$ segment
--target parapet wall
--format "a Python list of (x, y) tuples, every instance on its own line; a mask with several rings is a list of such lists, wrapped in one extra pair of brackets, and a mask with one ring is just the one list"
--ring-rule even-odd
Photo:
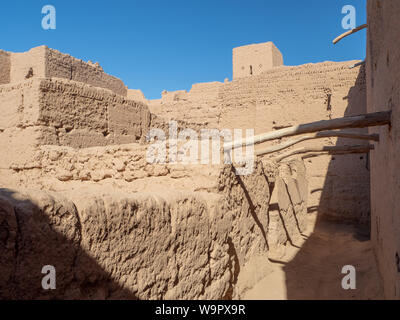
[(0, 85), (3, 84), (9, 83), (10, 81), (10, 77), (11, 61), (10, 54), (2, 50), (0, 50)]
[[(304, 194), (304, 166), (302, 162), (289, 164), (296, 174), (283, 175), (277, 198), (282, 213), (272, 219), (269, 213), (270, 191), (274, 186), (270, 183), (270, 168), (258, 161), (252, 174), (247, 176), (236, 176), (233, 166), (216, 166), (168, 164), (149, 164), (146, 160), (146, 146), (137, 144), (78, 149), (56, 146), (40, 146), (34, 164), (32, 160), (26, 166), (14, 167), (11, 179), (6, 170), (0, 176), (0, 218), (2, 231), (6, 236), (0, 249), (0, 298), (5, 299), (207, 299), (237, 299), (271, 271), (268, 260), (272, 250), (286, 245), (300, 233), (305, 223), (306, 209)], [(40, 284), (43, 276), (40, 272), (44, 260), (57, 269), (57, 290), (43, 291)], [(14, 190), (27, 185), (29, 190), (18, 192)], [(258, 272), (253, 272), (256, 263)]]
[[(224, 83), (215, 81), (213, 82), (209, 82), (199, 83), (193, 84), (190, 91), (183, 90), (171, 91), (163, 91), (161, 99), (148, 100), (149, 104), (156, 108), (162, 105), (169, 105), (177, 103), (188, 102), (192, 104), (196, 103), (199, 104), (210, 102), (217, 100), (221, 89)], [(131, 92), (131, 96), (136, 98), (139, 94)], [(135, 91), (133, 90), (128, 90), (128, 92)], [(161, 109), (158, 111), (162, 113)]]
[(255, 44), (238, 47), (233, 49), (233, 79), (252, 76), (253, 75), (258, 75), (265, 71), (269, 70), (274, 67), (283, 65), (283, 57), (281, 53), (277, 47), (271, 42)]
[(137, 101), (142, 102), (147, 104), (148, 102), (144, 95), (142, 91), (137, 89), (128, 89), (127, 92), (127, 97), (128, 99)]
[[(196, 124), (204, 128), (221, 129), (253, 129), (258, 134), (302, 123), (366, 113), (366, 93), (364, 68), (348, 68), (357, 61), (339, 62), (328, 62), (291, 67), (283, 66), (273, 68), (258, 75), (236, 79), (227, 83), (213, 83), (194, 85), (184, 100), (177, 99), (171, 102), (163, 101), (152, 101), (149, 105), (150, 111), (166, 119), (177, 119)], [(370, 208), (368, 155), (345, 155), (337, 157), (323, 156), (306, 160), (310, 190), (309, 201), (310, 210), (318, 209), (320, 213), (337, 219), (358, 221), (368, 223)], [(365, 143), (356, 140), (330, 138), (306, 142), (294, 147), (314, 145), (356, 144)]]
[(88, 84), (96, 87), (108, 89), (119, 95), (126, 96), (127, 94), (127, 89), (122, 80), (110, 75), (106, 74), (99, 65), (84, 62), (69, 55), (62, 54), (58, 51), (52, 49), (46, 48), (46, 54), (45, 58), (46, 64), (46, 77), (49, 78), (58, 77)]
[(32, 78), (46, 78), (46, 63), (45, 59), (46, 51), (47, 47), (43, 46), (39, 47), (33, 48), (26, 52), (18, 53), (10, 53), (11, 59), (11, 70), (10, 83), (16, 83)]
[[(10, 75), (7, 79), (7, 69), (1, 69), (0, 74), (0, 79), (4, 77), (2, 84), (9, 83), (17, 83), (32, 78), (61, 78), (80, 82), (97, 87), (110, 90), (119, 95), (127, 96), (127, 89), (121, 80), (105, 73), (98, 64), (88, 63), (44, 46), (40, 46), (23, 53), (7, 53), (10, 57)], [(2, 56), (5, 56), (3, 52)]]

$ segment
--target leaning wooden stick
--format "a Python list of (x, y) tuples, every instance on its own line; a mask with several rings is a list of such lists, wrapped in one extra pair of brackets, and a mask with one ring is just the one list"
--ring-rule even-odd
[(342, 34), (333, 40), (333, 44), (335, 44), (337, 43), (344, 38), (361, 30), (367, 28), (368, 25), (366, 24), (364, 24), (360, 26), (350, 30)]
[(339, 154), (362, 153), (368, 153), (369, 151), (374, 149), (374, 145), (353, 145), (351, 146), (345, 145), (343, 146), (333, 146), (311, 147), (305, 147), (293, 150), (279, 156), (275, 158), (275, 161), (278, 162), (288, 157), (299, 154), (306, 153), (325, 152), (331, 155), (335, 154)]
[(379, 134), (365, 134), (356, 132), (336, 131), (322, 131), (324, 132), (319, 132), (309, 135), (300, 137), (296, 139), (290, 140), (280, 144), (261, 149), (256, 151), (255, 154), (258, 156), (264, 155), (285, 149), (303, 141), (314, 139), (332, 137), (337, 137), (357, 139), (366, 140), (379, 141)]
[(365, 65), (365, 61), (361, 61), (361, 62), (356, 63), (350, 66), (349, 65), (349, 69), (352, 69), (362, 65)]
[(229, 151), (230, 149), (253, 144), (258, 144), (263, 142), (281, 138), (284, 137), (316, 132), (321, 131), (348, 128), (361, 128), (375, 126), (386, 125), (390, 124), (391, 116), (391, 111), (386, 111), (384, 112), (380, 112), (361, 115), (320, 121), (299, 125), (278, 130), (258, 135), (248, 138), (234, 141), (224, 144), (224, 150)]

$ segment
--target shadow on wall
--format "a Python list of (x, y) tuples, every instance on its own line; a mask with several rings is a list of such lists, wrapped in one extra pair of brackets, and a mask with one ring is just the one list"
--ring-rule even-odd
[[(34, 196), (34, 201), (23, 195), (7, 189), (0, 189), (0, 299), (16, 299), (20, 300), (37, 299), (136, 299), (135, 295), (111, 279), (110, 274), (103, 270), (96, 260), (85, 252), (80, 245), (82, 235), (80, 222), (74, 204), (61, 198), (56, 201), (46, 193), (37, 192)], [(43, 290), (42, 285), (42, 279), (47, 275), (42, 273), (42, 268), (47, 265), (54, 266), (56, 271), (56, 290)], [(98, 237), (107, 237), (107, 234), (99, 234)]]
[[(369, 154), (351, 154), (349, 155), (339, 155), (333, 156), (328, 166), (327, 173), (323, 187), (321, 191), (319, 204), (317, 209), (319, 214), (327, 218), (342, 221), (360, 223), (369, 227), (370, 221), (370, 183), (369, 160)], [(348, 95), (342, 99), (349, 101), (343, 116), (353, 116), (367, 113), (366, 103), (365, 68), (364, 64), (360, 69), (355, 85), (350, 89)], [(338, 138), (336, 146), (351, 145), (368, 145), (369, 141), (344, 138)], [(368, 133), (368, 128), (362, 128), (360, 129), (347, 129), (353, 131), (357, 131), (361, 133)], [(313, 158), (305, 159), (312, 166)], [(312, 192), (316, 190), (309, 190)]]
[[(338, 155), (333, 157), (328, 167), (328, 173), (321, 194), (319, 206), (309, 207), (308, 213), (318, 212), (313, 233), (307, 238), (294, 258), (283, 266), (286, 279), (287, 299), (360, 299), (379, 298), (380, 280), (376, 273), (374, 257), (370, 247), (369, 236), (370, 207), (368, 157), (365, 153), (356, 155)], [(348, 96), (342, 98), (349, 100), (344, 116), (348, 116), (366, 113), (365, 70), (362, 66), (355, 85), (350, 90)], [(357, 271), (357, 290), (344, 290), (340, 284), (345, 274), (341, 273), (343, 265), (353, 265)], [(337, 145), (369, 143), (367, 141), (338, 138)], [(309, 161), (308, 165), (312, 165), (313, 157), (304, 160)], [(326, 220), (336, 220), (334, 225)], [(367, 132), (367, 129), (359, 129), (363, 132)], [(319, 190), (308, 190), (313, 193)]]

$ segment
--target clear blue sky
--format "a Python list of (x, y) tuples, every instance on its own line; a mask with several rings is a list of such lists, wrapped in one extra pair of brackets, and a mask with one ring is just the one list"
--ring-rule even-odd
[[(99, 62), (106, 72), (122, 79), (129, 88), (142, 90), (147, 98), (159, 98), (162, 90), (190, 89), (194, 82), (223, 81), (226, 77), (232, 79), (232, 48), (246, 44), (273, 41), (283, 54), (285, 65), (297, 65), (312, 62), (365, 59), (365, 30), (346, 39), (334, 46), (330, 41), (344, 31), (341, 26), (342, 7), (348, 3), (357, 9), (357, 26), (366, 22), (366, 0), (204, 0), (200, 1), (190, 0), (115, 0), (111, 1), (73, 0), (15, 0), (0, 2), (0, 48), (8, 51), (21, 52), (42, 44), (87, 61)], [(42, 15), (41, 10), (46, 3), (56, 7), (57, 30), (43, 30), (41, 26)]]

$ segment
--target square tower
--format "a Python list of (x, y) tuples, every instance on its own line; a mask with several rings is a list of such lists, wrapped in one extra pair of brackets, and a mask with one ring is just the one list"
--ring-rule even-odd
[(274, 67), (283, 65), (283, 57), (281, 53), (277, 47), (271, 42), (265, 42), (267, 43), (254, 44), (238, 47), (233, 49), (233, 79), (241, 78), (259, 74)]

